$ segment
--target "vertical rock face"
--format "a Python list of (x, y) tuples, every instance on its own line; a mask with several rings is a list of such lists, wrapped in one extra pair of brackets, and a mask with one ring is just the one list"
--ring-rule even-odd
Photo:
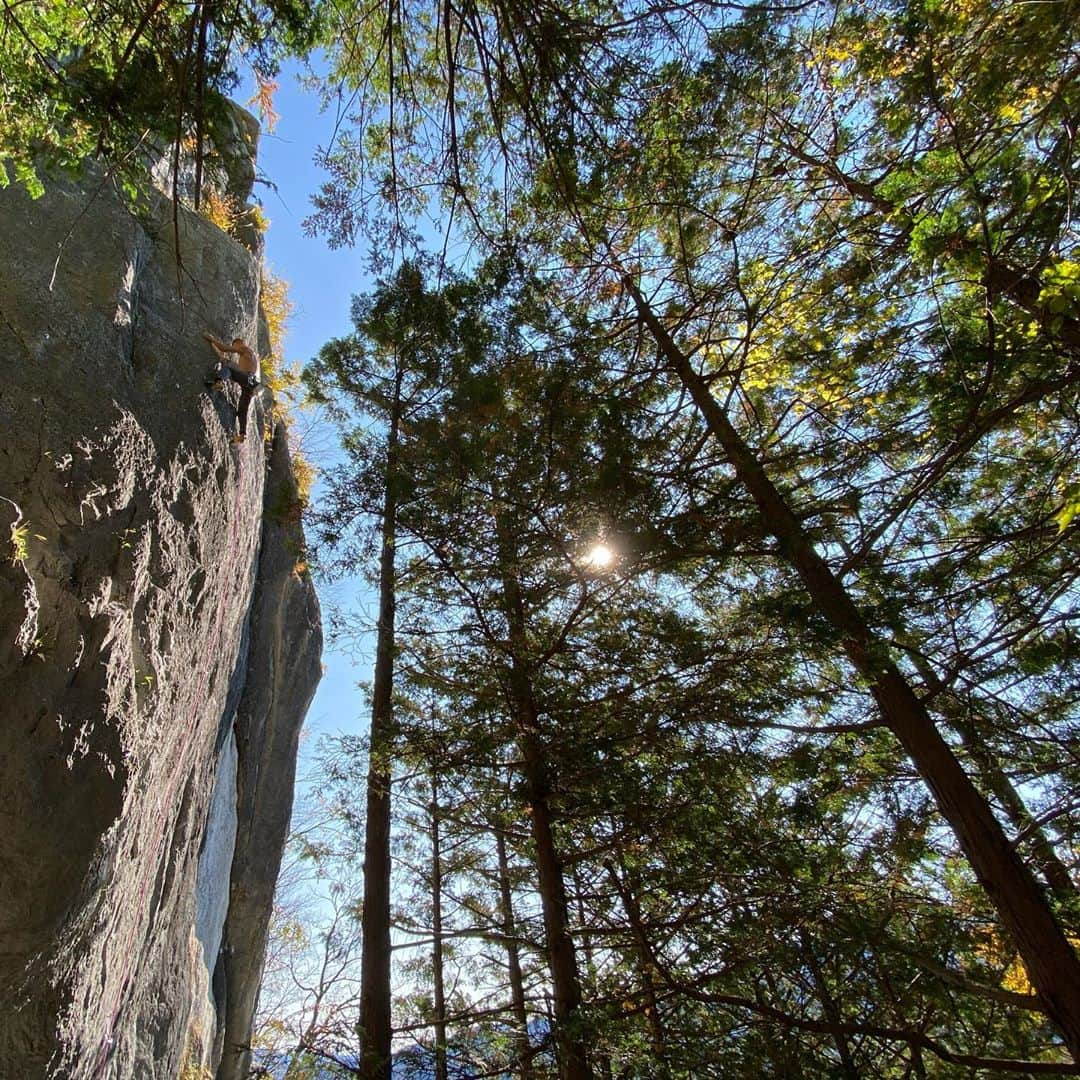
[(271, 908), (291, 806), (299, 732), (299, 726), (274, 722), (277, 715), (291, 716), (306, 709), (312, 684), (311, 656), (296, 648), (296, 640), (284, 628), (309, 624), (319, 616), (310, 589), (305, 589), (295, 573), (298, 507), (285, 441), (274, 443), (267, 489), (267, 515), (255, 597), (251, 613), (251, 647), (247, 666), (246, 691), (240, 703), (235, 726), (239, 760), (238, 831), (231, 869), (230, 902), (224, 947), (219, 958), (218, 984), (227, 987), (219, 1028), (223, 1042), (218, 1080), (241, 1080), (248, 1075), (249, 1033), (256, 1004), (266, 943), (267, 914)]
[(317, 602), (298, 557), (302, 547), (284, 431), (272, 418), (266, 390), (253, 400), (246, 444), (229, 446), (238, 389), (207, 392), (202, 376), (215, 360), (200, 333), (257, 340), (259, 268), (251, 254), (207, 221), (179, 211), (180, 260), (173, 251), (173, 209), (166, 199), (136, 216), (99, 180), (54, 188), (35, 202), (12, 188), (0, 192), (0, 432), (0, 1078), (170, 1078), (189, 1065), (215, 1070), (227, 1045), (233, 1062), (247, 1041), (277, 866), (289, 815), (297, 733), (318, 678), (321, 640)]

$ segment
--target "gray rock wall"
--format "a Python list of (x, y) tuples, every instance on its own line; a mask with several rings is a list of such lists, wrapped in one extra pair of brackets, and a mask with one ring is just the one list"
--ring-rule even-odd
[[(297, 732), (319, 674), (320, 620), (310, 581), (295, 568), (302, 539), (296, 520), (266, 509), (289, 483), (284, 431), (272, 421), (266, 391), (253, 401), (246, 444), (229, 446), (238, 390), (207, 393), (202, 376), (215, 359), (200, 332), (256, 339), (260, 272), (253, 256), (207, 221), (179, 211), (180, 259), (174, 257), (172, 205), (164, 199), (134, 215), (99, 177), (80, 185), (55, 185), (37, 202), (11, 187), (0, 196), (0, 587), (0, 1078), (175, 1078), (185, 1064), (217, 1067), (228, 1018), (233, 1045), (247, 1042), (242, 1002), (252, 998), (270, 907), (262, 899), (287, 829)], [(235, 921), (223, 913), (249, 886), (261, 899)], [(236, 777), (217, 777), (234, 739), (237, 747)]]
[(297, 649), (295, 636), (283, 632), (283, 628), (318, 623), (314, 595), (295, 571), (298, 549), (298, 505), (286, 440), (277, 440), (271, 450), (264, 537), (251, 620), (251, 646), (246, 683), (248, 688), (237, 712), (236, 729), (238, 756), (238, 829), (231, 871), (230, 904), (219, 979), (227, 988), (221, 1031), (224, 1046), (217, 1080), (243, 1080), (250, 1058), (248, 1039), (256, 1004), (267, 939), (267, 913), (271, 908), (291, 807), (300, 727), (281, 720), (306, 710), (320, 672), (318, 651)]

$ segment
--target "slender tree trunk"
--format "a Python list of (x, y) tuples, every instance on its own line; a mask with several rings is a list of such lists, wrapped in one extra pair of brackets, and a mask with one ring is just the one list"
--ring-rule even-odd
[(533, 1074), (524, 988), (513, 908), (508, 858), (505, 839), (501, 830), (496, 829), (495, 833), (502, 926), (505, 943), (511, 996), (511, 1005), (517, 1027), (515, 1042), (520, 1080), (533, 1080)]
[(435, 1038), (435, 1080), (448, 1080), (447, 1033), (443, 963), (442, 882), (439, 791), (437, 774), (433, 771), (431, 777), (432, 802), (431, 817), (432, 876), (431, 881), (433, 940), (432, 947), (434, 1020)]
[[(205, 101), (206, 65), (209, 28), (213, 20), (215, 4), (203, 0), (199, 22), (195, 77), (195, 165), (193, 198), (195, 211), (199, 211), (202, 203), (203, 176), (205, 160)], [(179, 187), (179, 176), (173, 178), (175, 188)]]
[[(590, 985), (595, 985), (596, 981), (595, 956), (592, 945), (592, 937), (588, 930), (589, 923), (584, 898), (584, 889), (578, 865), (572, 866), (572, 876), (579, 923), (582, 929), (581, 934), (582, 952)], [(594, 1044), (593, 1060), (600, 1080), (612, 1080), (612, 1069), (610, 1052)], [(653, 1080), (661, 1080), (658, 1076)]]
[(634, 939), (637, 965), (642, 984), (645, 1017), (649, 1028), (651, 1050), (653, 1057), (653, 1074), (656, 1080), (663, 1080), (670, 1075), (667, 1050), (667, 1037), (656, 993), (657, 981), (657, 967), (653, 950), (641, 911), (637, 883), (632, 881), (620, 853), (618, 872), (612, 859), (605, 860), (605, 868), (621, 902)]
[(391, 1045), (390, 838), (391, 756), (393, 732), (392, 702), (395, 616), (395, 545), (398, 444), (401, 404), (402, 367), (397, 367), (388, 433), (384, 501), (382, 523), (376, 656), (373, 682), (364, 866), (364, 894), (362, 924), (361, 996), (359, 1026), (360, 1050), (360, 1075), (363, 1080), (391, 1080)]
[(592, 1080), (579, 1024), (582, 1000), (574, 944), (569, 932), (568, 907), (561, 861), (558, 856), (554, 840), (552, 816), (542, 753), (534, 734), (523, 733), (520, 738), (523, 755), (527, 795), (532, 819), (532, 833), (537, 859), (538, 879), (549, 963), (552, 976), (560, 1080)]
[(833, 1035), (834, 1043), (840, 1058), (842, 1075), (851, 1080), (859, 1080), (859, 1073), (852, 1056), (847, 1037), (840, 1028), (843, 1022), (843, 1017), (837, 1004), (830, 991), (823, 972), (814, 951), (813, 944), (801, 930), (799, 936), (803, 956), (810, 970), (817, 994), (826, 1018), (836, 1029)]
[(503, 516), (496, 517), (500, 551), (504, 607), (508, 622), (511, 659), (509, 690), (516, 723), (537, 862), (538, 880), (554, 999), (555, 1031), (560, 1080), (592, 1080), (580, 1024), (582, 999), (574, 944), (569, 931), (568, 907), (562, 863), (555, 845), (547, 768), (539, 728), (538, 713), (529, 669), (524, 606), (513, 568), (516, 562), (513, 540)]
[(711, 436), (721, 445), (740, 482), (747, 488), (768, 531), (777, 539), (783, 558), (795, 569), (818, 610), (840, 634), (844, 651), (869, 688), (889, 729), (893, 732), (923, 778), (1019, 952), (1041, 1002), (1062, 1033), (1074, 1060), (1080, 1061), (1080, 960), (1065, 936), (1033, 875), (1017, 854), (988, 803), (964, 771), (918, 696), (890, 657), (887, 647), (871, 630), (849, 594), (814, 547), (796, 516), (711, 392), (708, 383), (694, 369), (628, 274), (622, 278), (656, 344), (696, 405)]

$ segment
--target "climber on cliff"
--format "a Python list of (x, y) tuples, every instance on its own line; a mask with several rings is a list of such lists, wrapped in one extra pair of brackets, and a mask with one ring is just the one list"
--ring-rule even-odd
[[(231, 437), (233, 444), (245, 441), (247, 420), (251, 398), (259, 384), (259, 361), (253, 349), (240, 337), (234, 338), (231, 345), (224, 343), (207, 332), (202, 335), (220, 356), (218, 366), (207, 376), (206, 386), (219, 390), (230, 380), (238, 383), (241, 387), (237, 415), (239, 432)], [(234, 364), (226, 363), (226, 358), (230, 353), (238, 356)]]

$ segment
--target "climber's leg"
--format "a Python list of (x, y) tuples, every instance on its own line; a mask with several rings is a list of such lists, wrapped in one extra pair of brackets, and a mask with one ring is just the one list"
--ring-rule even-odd
[(242, 385), (237, 415), (239, 430), (237, 441), (243, 441), (246, 437), (247, 420), (251, 399), (254, 393), (255, 387), (250, 381), (245, 381)]

